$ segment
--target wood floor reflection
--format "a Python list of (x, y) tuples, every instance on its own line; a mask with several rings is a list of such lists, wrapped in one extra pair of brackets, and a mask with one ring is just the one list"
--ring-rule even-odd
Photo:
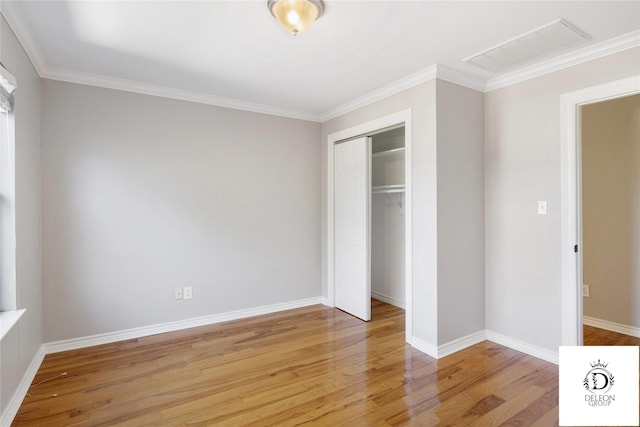
[[(480, 426), (517, 425), (554, 426), (558, 421), (557, 366), (487, 341), (439, 360), (427, 356), (404, 343), (404, 311), (374, 300), (372, 307), (373, 321), (365, 323), (338, 310), (322, 306), (314, 306), (263, 316), (50, 355), (46, 357), (33, 383), (54, 379), (32, 387), (21, 406), (13, 425), (46, 426), (150, 425), (159, 426), (336, 425), (370, 426), (407, 425), (476, 425)], [(62, 372), (69, 373), (64, 377), (54, 378)]]

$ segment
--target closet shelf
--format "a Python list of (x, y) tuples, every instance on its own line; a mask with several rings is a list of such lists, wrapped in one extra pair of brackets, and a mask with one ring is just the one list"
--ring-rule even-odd
[(390, 185), (376, 186), (372, 187), (372, 193), (376, 194), (385, 193), (404, 193), (405, 191), (405, 187), (404, 183), (399, 185)]
[(405, 149), (405, 147), (398, 147), (400, 148), (396, 148), (377, 152), (373, 153), (372, 154), (373, 157), (377, 157), (389, 155), (393, 154), (397, 154), (404, 153)]

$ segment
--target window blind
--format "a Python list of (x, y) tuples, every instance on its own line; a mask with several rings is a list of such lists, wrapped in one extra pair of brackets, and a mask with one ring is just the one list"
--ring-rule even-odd
[(13, 93), (16, 88), (16, 82), (14, 77), (0, 64), (0, 111), (5, 111), (3, 112), (11, 111), (13, 106)]

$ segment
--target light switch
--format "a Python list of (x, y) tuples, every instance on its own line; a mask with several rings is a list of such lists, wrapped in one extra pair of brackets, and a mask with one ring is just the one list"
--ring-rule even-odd
[(538, 214), (541, 215), (546, 215), (547, 213), (547, 202), (545, 201), (538, 201)]

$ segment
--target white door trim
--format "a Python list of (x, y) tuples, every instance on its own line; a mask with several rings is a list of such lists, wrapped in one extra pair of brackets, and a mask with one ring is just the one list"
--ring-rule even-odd
[[(640, 75), (631, 77), (567, 93), (561, 96), (561, 231), (561, 302), (562, 306), (561, 323), (561, 345), (582, 345), (582, 256), (581, 168), (580, 115), (580, 106), (640, 93)], [(579, 246), (578, 254), (574, 253), (574, 244)]]
[(413, 292), (412, 281), (413, 274), (412, 267), (412, 144), (412, 112), (410, 108), (402, 111), (389, 115), (346, 129), (328, 135), (326, 148), (327, 152), (327, 246), (327, 301), (329, 306), (335, 306), (334, 259), (334, 182), (333, 178), (334, 168), (333, 146), (339, 141), (372, 134), (383, 129), (398, 125), (404, 125), (405, 129), (405, 335), (406, 341), (410, 342), (412, 335), (412, 296)]

